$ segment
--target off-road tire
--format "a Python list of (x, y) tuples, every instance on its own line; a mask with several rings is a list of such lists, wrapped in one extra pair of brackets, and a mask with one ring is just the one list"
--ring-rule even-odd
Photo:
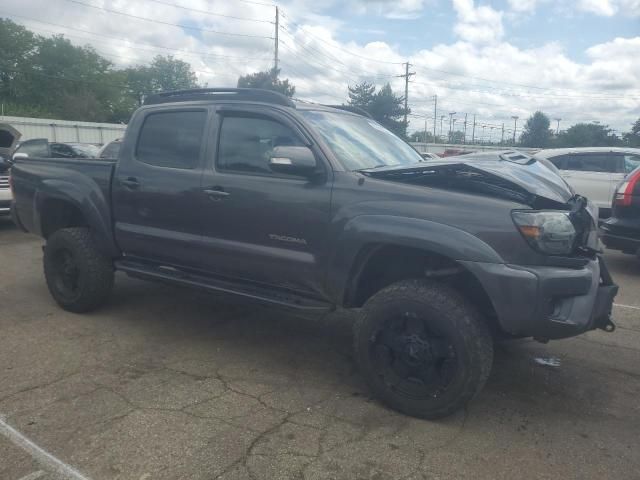
[[(374, 294), (364, 305), (354, 326), (355, 358), (368, 385), (381, 401), (394, 409), (411, 416), (429, 419), (435, 419), (447, 416), (462, 408), (481, 391), (491, 371), (493, 356), (493, 344), (489, 330), (478, 311), (455, 290), (445, 285), (430, 281), (417, 279), (399, 281)], [(391, 317), (410, 314), (424, 319), (427, 328), (439, 331), (451, 340), (449, 351), (454, 350), (452, 363), (453, 379), (446, 389), (436, 395), (417, 398), (404, 394), (386, 380), (371, 346)]]
[[(77, 313), (87, 312), (95, 309), (104, 303), (108, 298), (112, 290), (114, 281), (114, 270), (112, 261), (98, 250), (89, 228), (75, 227), (58, 230), (49, 237), (44, 250), (44, 272), (48, 288), (55, 301), (65, 310)], [(60, 255), (69, 258), (75, 273), (76, 279), (73, 283), (75, 288), (65, 288), (61, 275), (65, 275), (60, 266)]]

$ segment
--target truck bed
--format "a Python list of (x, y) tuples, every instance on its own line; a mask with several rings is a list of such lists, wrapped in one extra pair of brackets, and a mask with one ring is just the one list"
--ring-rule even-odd
[(116, 163), (116, 159), (76, 159), (54, 158), (20, 158), (13, 166), (11, 172), (14, 190), (14, 217), (23, 229), (46, 237), (46, 232), (42, 232), (42, 215), (44, 207), (43, 202), (64, 196), (73, 201), (79, 206), (86, 205), (88, 199), (99, 211), (100, 215), (104, 215), (103, 219), (111, 224), (111, 181)]

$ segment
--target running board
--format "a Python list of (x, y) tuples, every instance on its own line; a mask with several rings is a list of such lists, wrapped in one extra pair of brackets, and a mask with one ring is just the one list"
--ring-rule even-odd
[(201, 275), (182, 270), (169, 266), (152, 266), (144, 263), (125, 260), (115, 261), (115, 269), (124, 272), (130, 276), (147, 280), (154, 280), (179, 285), (198, 288), (211, 291), (236, 295), (262, 302), (299, 310), (322, 313), (335, 309), (331, 304), (289, 292), (271, 289), (255, 285), (242, 285), (218, 278)]

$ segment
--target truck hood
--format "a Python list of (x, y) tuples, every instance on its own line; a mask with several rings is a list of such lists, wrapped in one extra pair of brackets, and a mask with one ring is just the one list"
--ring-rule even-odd
[(536, 158), (520, 152), (506, 151), (471, 154), (426, 162), (408, 166), (389, 166), (360, 170), (364, 174), (377, 179), (422, 185), (437, 188), (449, 189), (501, 197), (520, 202), (535, 208), (542, 208), (560, 205), (566, 205), (575, 193), (550, 162)]

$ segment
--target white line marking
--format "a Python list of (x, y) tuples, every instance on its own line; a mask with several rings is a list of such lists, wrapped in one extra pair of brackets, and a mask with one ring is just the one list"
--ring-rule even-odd
[(4, 417), (0, 414), (0, 433), (10, 440), (14, 444), (27, 452), (37, 461), (51, 471), (60, 475), (67, 480), (91, 480), (83, 475), (75, 469), (44, 450), (30, 440), (20, 432), (5, 422)]
[(636, 306), (627, 305), (614, 303), (613, 305), (617, 307), (624, 308), (632, 309), (636, 310), (640, 310), (640, 307)]
[(40, 470), (33, 472), (22, 477), (18, 480), (36, 480), (41, 478), (46, 475), (46, 472), (42, 471), (43, 470)]

